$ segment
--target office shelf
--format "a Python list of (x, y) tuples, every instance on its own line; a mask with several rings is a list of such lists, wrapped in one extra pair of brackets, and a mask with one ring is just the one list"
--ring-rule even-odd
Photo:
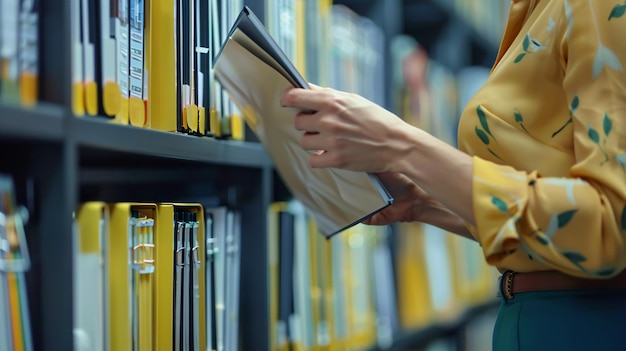
[(64, 110), (62, 107), (45, 104), (40, 104), (31, 108), (25, 108), (19, 105), (12, 105), (0, 103), (0, 137), (4, 138), (9, 137), (14, 139), (21, 138), (31, 140), (44, 140), (48, 141), (55, 140), (60, 140), (63, 138), (64, 124)]
[(103, 119), (95, 118), (72, 118), (68, 126), (68, 135), (72, 136), (81, 150), (88, 150), (90, 155), (107, 154), (117, 157), (116, 153), (122, 153), (126, 155), (149, 156), (232, 166), (253, 167), (257, 168), (269, 166), (272, 162), (260, 143), (220, 140), (205, 137), (191, 136), (185, 134), (152, 130), (110, 123)]

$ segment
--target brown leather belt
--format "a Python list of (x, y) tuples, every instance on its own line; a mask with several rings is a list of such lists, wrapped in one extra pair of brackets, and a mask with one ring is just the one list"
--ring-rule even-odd
[(622, 272), (618, 275), (609, 279), (585, 279), (572, 276), (556, 271), (546, 271), (522, 273), (517, 273), (510, 271), (506, 271), (500, 279), (501, 291), (507, 299), (512, 299), (516, 293), (536, 291), (551, 291), (566, 290), (589, 289), (613, 289), (626, 290), (626, 271)]

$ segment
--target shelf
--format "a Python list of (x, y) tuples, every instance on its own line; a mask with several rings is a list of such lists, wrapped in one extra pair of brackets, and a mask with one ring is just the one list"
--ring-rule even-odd
[(231, 166), (252, 167), (259, 168), (271, 166), (271, 161), (261, 144), (257, 143), (236, 141), (218, 140), (206, 137), (200, 137), (170, 132), (166, 132), (114, 124), (95, 118), (86, 117), (76, 118), (72, 117), (68, 132), (74, 139), (79, 147), (99, 151), (165, 158)]
[(465, 36), (471, 45), (471, 59), (467, 64), (477, 65), (490, 66), (497, 53), (499, 43), (488, 39), (480, 32), (466, 19), (454, 9), (450, 6), (434, 0), (403, 0), (404, 29), (404, 33), (413, 37), (424, 47), (430, 52), (435, 44), (440, 40), (442, 35), (451, 35), (445, 31), (452, 30), (455, 36)]
[(372, 7), (377, 4), (375, 0), (335, 0), (332, 4), (339, 5), (343, 5), (349, 8), (361, 16), (368, 16)]
[(64, 119), (65, 110), (59, 106), (44, 104), (40, 104), (34, 107), (26, 108), (19, 105), (11, 105), (0, 102), (0, 136), (15, 139), (19, 139), (57, 141), (63, 139)]
[(470, 322), (475, 318), (483, 315), (488, 312), (495, 311), (499, 305), (499, 300), (489, 300), (467, 309), (456, 318), (450, 321), (440, 322), (436, 322), (426, 327), (416, 330), (404, 331), (395, 336), (392, 346), (383, 349), (375, 348), (370, 351), (389, 350), (407, 350), (420, 349), (437, 340), (455, 335)]

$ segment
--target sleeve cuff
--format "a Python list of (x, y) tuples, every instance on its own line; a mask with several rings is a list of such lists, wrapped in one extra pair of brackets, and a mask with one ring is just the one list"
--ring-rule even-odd
[(518, 171), (508, 166), (498, 165), (474, 156), (472, 190), (472, 201), (476, 226), (473, 233), (482, 247), (487, 263), (496, 265), (520, 247), (520, 241), (517, 226), (528, 201), (528, 185), (538, 177), (536, 173), (527, 174), (526, 172)]

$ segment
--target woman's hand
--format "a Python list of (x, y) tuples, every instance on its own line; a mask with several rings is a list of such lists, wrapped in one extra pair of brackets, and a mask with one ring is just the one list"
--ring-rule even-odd
[(296, 115), (294, 124), (296, 129), (304, 132), (300, 143), (304, 149), (317, 152), (311, 155), (310, 162), (311, 167), (332, 167), (365, 172), (379, 172), (398, 171), (395, 161), (401, 159), (411, 146), (404, 141), (408, 129), (415, 129), (383, 108), (358, 95), (339, 91), (333, 89), (316, 87), (311, 90), (293, 88), (286, 91), (281, 98), (281, 104), (286, 107), (291, 107), (310, 112), (303, 112)]
[(422, 222), (436, 226), (448, 231), (473, 239), (463, 220), (457, 215), (448, 209), (442, 204), (430, 196), (425, 191), (404, 175), (400, 173), (387, 172), (377, 174), (377, 177), (394, 199), (394, 203), (366, 220), (363, 223), (371, 225), (385, 225), (397, 222)]
[(472, 158), (420, 129), (412, 126), (383, 108), (358, 95), (327, 88), (314, 87), (310, 90), (295, 88), (287, 90), (281, 97), (281, 105), (305, 111), (295, 115), (295, 128), (304, 132), (300, 144), (305, 150), (314, 151), (309, 160), (310, 166), (322, 168), (329, 167), (372, 173), (403, 173), (410, 183), (397, 179), (390, 183), (401, 188), (394, 196), (398, 202), (371, 219), (370, 223), (389, 223), (395, 221), (421, 221), (467, 237), (472, 238), (463, 221), (474, 224), (471, 189), (473, 164)]

